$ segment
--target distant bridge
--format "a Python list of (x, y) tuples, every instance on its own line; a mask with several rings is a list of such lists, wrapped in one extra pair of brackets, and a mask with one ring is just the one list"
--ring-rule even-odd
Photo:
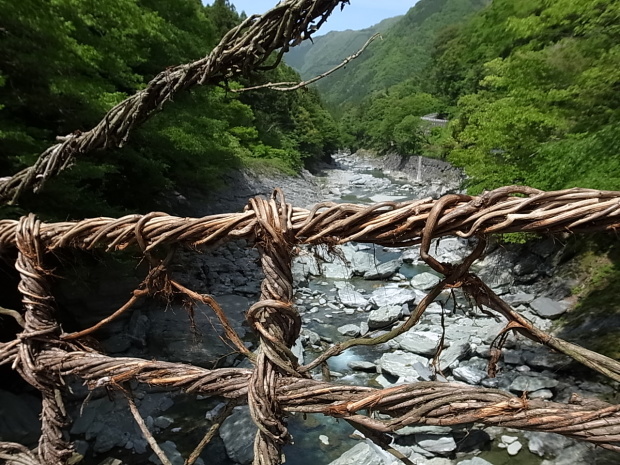
[(437, 113), (430, 113), (432, 114), (428, 114), (421, 117), (422, 120), (427, 122), (432, 126), (442, 127), (446, 127), (450, 120), (438, 118), (439, 114)]

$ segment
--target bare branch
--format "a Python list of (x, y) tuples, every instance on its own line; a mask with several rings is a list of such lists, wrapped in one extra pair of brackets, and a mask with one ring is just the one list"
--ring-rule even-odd
[(332, 74), (336, 71), (344, 67), (349, 63), (359, 57), (376, 38), (381, 37), (381, 34), (377, 33), (368, 40), (358, 52), (348, 57), (341, 63), (337, 66), (320, 75), (317, 76), (307, 81), (298, 82), (290, 82), (268, 83), (261, 85), (238, 89), (232, 89), (231, 92), (238, 93), (261, 89), (267, 89), (284, 92), (297, 90), (308, 86)]

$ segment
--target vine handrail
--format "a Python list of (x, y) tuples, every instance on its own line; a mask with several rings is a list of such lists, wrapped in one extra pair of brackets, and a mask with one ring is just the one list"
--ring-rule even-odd
[[(508, 186), (477, 196), (456, 194), (401, 203), (385, 202), (369, 206), (323, 203), (310, 210), (295, 208), (285, 202), (283, 191), (277, 189), (270, 199), (253, 198), (244, 212), (193, 218), (173, 217), (160, 212), (117, 218), (94, 218), (75, 222), (43, 223), (32, 215), (17, 220), (0, 220), (0, 253), (9, 258), (17, 248), (16, 268), (20, 275), (19, 290), (23, 298), (22, 331), (12, 342), (0, 343), (0, 365), (9, 365), (43, 394), (42, 435), (38, 450), (31, 452), (16, 444), (0, 443), (0, 458), (12, 457), (7, 463), (33, 464), (64, 464), (73, 451), (61, 432), (68, 422), (62, 396), (66, 375), (82, 378), (90, 390), (103, 387), (124, 393), (137, 423), (158, 456), (164, 453), (147, 430), (124, 385), (131, 381), (231, 399), (228, 414), (234, 405), (246, 402), (259, 429), (255, 442), (255, 464), (280, 464), (282, 446), (290, 439), (282, 417), (291, 412), (319, 413), (345, 419), (395, 455), (382, 435), (412, 424), (455, 425), (473, 422), (557, 433), (594, 443), (620, 453), (620, 406), (577, 398), (566, 404), (517, 397), (502, 391), (436, 382), (410, 384), (379, 390), (368, 387), (346, 386), (309, 379), (309, 372), (350, 346), (384, 342), (415, 326), (429, 305), (446, 288), (459, 287), (476, 302), (503, 316), (508, 321), (492, 346), (488, 373), (493, 374), (506, 334), (513, 330), (566, 355), (620, 382), (619, 362), (543, 332), (513, 309), (468, 269), (483, 254), (487, 235), (519, 231), (546, 233), (600, 231), (617, 231), (620, 227), (620, 192), (575, 189), (547, 192), (521, 186)], [(299, 244), (341, 244), (352, 240), (394, 246), (420, 245), (420, 257), (445, 278), (434, 287), (401, 325), (380, 337), (354, 338), (326, 349), (315, 361), (302, 367), (290, 349), (301, 333), (301, 319), (292, 303), (293, 292), (291, 262), (293, 251)], [(84, 337), (130, 309), (143, 296), (180, 294), (189, 302), (197, 300), (211, 306), (233, 345), (255, 365), (253, 369), (227, 368), (208, 370), (190, 365), (132, 358), (111, 358), (88, 348)], [(55, 317), (46, 255), (65, 248), (93, 249), (99, 247), (114, 250), (137, 247), (150, 264), (151, 270), (126, 305), (91, 328), (65, 334)], [(259, 350), (249, 353), (214, 297), (197, 293), (172, 279), (166, 269), (175, 245), (184, 245), (194, 249), (219, 244), (235, 238), (249, 239), (259, 248), (264, 276), (260, 300), (249, 308), (245, 318), (260, 339)], [(475, 250), (460, 264), (439, 263), (430, 253), (431, 238), (449, 235), (477, 238)], [(194, 461), (217, 429), (213, 426), (191, 456)], [(372, 409), (391, 417), (381, 420), (362, 411)], [(167, 251), (163, 260), (156, 258), (161, 248)], [(16, 311), (4, 309), (3, 315), (13, 316)]]

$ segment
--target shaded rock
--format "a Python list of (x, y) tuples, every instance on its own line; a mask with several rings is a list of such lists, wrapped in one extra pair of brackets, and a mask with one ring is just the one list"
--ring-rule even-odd
[(493, 465), (493, 464), (479, 457), (474, 457), (474, 458), (458, 462), (458, 465)]
[(385, 327), (399, 320), (403, 315), (402, 306), (394, 305), (384, 306), (372, 311), (369, 315), (368, 320), (368, 325), (370, 329), (376, 329)]
[[(151, 356), (168, 361), (190, 363), (203, 367), (212, 368), (215, 362), (230, 353), (230, 348), (224, 341), (226, 340), (224, 330), (212, 311), (207, 305), (197, 304), (192, 318), (183, 305), (174, 305), (167, 309), (157, 305), (149, 311), (150, 324), (148, 338), (148, 346)], [(246, 331), (243, 325), (244, 319), (244, 313), (251, 304), (248, 298), (236, 295), (222, 295), (216, 299), (226, 314), (233, 327), (242, 338)], [(193, 324), (197, 331), (191, 330)]]
[(502, 351), (503, 361), (508, 364), (519, 365), (523, 363), (523, 352), (516, 350), (506, 349)]
[(553, 300), (546, 297), (540, 297), (532, 301), (530, 304), (529, 304), (533, 311), (540, 316), (544, 318), (554, 319), (557, 318), (566, 312), (568, 308), (568, 306), (562, 303)]
[(410, 330), (395, 339), (400, 349), (413, 353), (426, 356), (432, 356), (435, 354), (441, 338), (441, 335), (436, 333), (431, 332), (415, 331)]
[(565, 368), (573, 362), (571, 358), (563, 354), (550, 352), (550, 350), (546, 348), (543, 348), (530, 351), (524, 351), (523, 354), (524, 362), (528, 365), (535, 368), (550, 369), (548, 370), (556, 371)]
[(315, 256), (311, 254), (305, 254), (294, 257), (291, 269), (294, 282), (298, 284), (307, 283), (309, 276), (320, 276), (321, 271), (319, 264)]
[(394, 275), (397, 272), (401, 265), (401, 260), (392, 260), (387, 262), (377, 265), (373, 267), (363, 274), (364, 279), (369, 280), (387, 279)]
[(175, 421), (171, 418), (166, 416), (159, 416), (154, 419), (154, 426), (159, 427), (157, 428), (163, 429), (168, 428)]
[[(184, 460), (182, 456), (178, 450), (176, 444), (171, 441), (166, 441), (160, 444), (162, 450), (173, 465), (184, 465)], [(157, 465), (161, 465), (162, 463), (159, 459), (156, 454), (153, 453), (149, 458), (149, 462), (153, 463)], [(198, 461), (195, 463), (198, 464)]]
[(228, 457), (235, 462), (242, 465), (247, 465), (253, 462), (253, 444), (257, 428), (250, 416), (249, 407), (245, 406), (235, 407), (231, 416), (225, 420), (219, 430), (219, 434), (223, 441)]
[(428, 290), (432, 288), (439, 283), (440, 279), (439, 277), (433, 274), (428, 272), (424, 272), (415, 276), (411, 279), (411, 286), (417, 289), (424, 290)]
[(360, 335), (360, 330), (359, 326), (352, 324), (348, 324), (342, 326), (337, 329), (339, 333), (343, 335), (344, 336), (352, 337), (356, 337)]
[(99, 465), (124, 465), (124, 462), (119, 459), (108, 457), (98, 464)]
[(7, 391), (0, 390), (0, 437), (3, 441), (18, 442), (23, 444), (32, 445), (36, 444), (41, 433), (41, 423), (39, 419), (39, 415), (41, 410), (41, 401), (36, 397), (26, 394), (17, 395)]
[(532, 392), (542, 389), (554, 388), (559, 384), (558, 380), (542, 376), (533, 376), (519, 375), (510, 385), (508, 390), (519, 392), (523, 392), (527, 391)]

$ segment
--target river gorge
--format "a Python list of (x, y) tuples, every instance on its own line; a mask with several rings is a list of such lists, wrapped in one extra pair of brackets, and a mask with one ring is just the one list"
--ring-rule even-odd
[[(330, 378), (339, 383), (385, 387), (420, 381), (454, 381), (509, 391), (518, 395), (565, 402), (573, 395), (610, 398), (618, 388), (600, 381), (589, 372), (575, 369), (571, 360), (518, 335), (508, 337), (496, 378), (486, 376), (490, 345), (506, 325), (501, 319), (473, 306), (458, 292), (443, 292), (412, 329), (383, 345), (353, 348), (329, 360)], [(419, 257), (419, 248), (391, 248), (352, 243), (335, 248), (302, 248), (294, 260), (295, 303), (303, 322), (302, 335), (293, 349), (300, 361), (310, 362), (323, 349), (348, 338), (384, 332), (408, 316), (412, 308), (440, 279)], [(309, 206), (317, 200), (367, 204), (439, 196), (460, 190), (461, 172), (444, 163), (427, 159), (390, 157), (380, 160), (364, 155), (339, 154), (318, 173), (294, 179), (246, 179), (217, 201), (196, 207), (196, 201), (179, 200), (177, 207), (193, 210), (192, 215), (239, 209), (238, 202), (282, 184), (294, 205)], [(409, 426), (395, 433), (392, 445), (418, 465), (466, 465), (614, 463), (614, 458), (589, 445), (555, 435), (466, 425), (462, 428)], [(101, 330), (102, 349), (109, 354), (185, 362), (207, 367), (251, 366), (222, 339), (222, 329), (207, 306), (198, 306), (192, 315), (174, 302), (165, 307), (147, 302), (127, 316)], [(554, 279), (554, 268), (562, 254), (561, 247), (549, 237), (522, 248), (492, 244), (474, 269), (494, 291), (542, 330), (553, 330), (556, 319), (571, 307), (570, 282)], [(172, 267), (176, 279), (197, 291), (212, 294), (228, 315), (232, 324), (250, 350), (256, 348), (257, 339), (245, 324), (244, 313), (255, 300), (262, 280), (257, 251), (242, 240), (200, 254), (181, 252)], [(125, 401), (98, 390), (88, 394), (84, 386), (73, 383), (71, 433), (87, 465), (158, 463), (129, 413)], [(141, 414), (174, 465), (179, 465), (223, 407), (219, 400), (165, 392), (136, 385), (132, 388)], [(317, 415), (290, 415), (288, 424), (295, 443), (285, 447), (286, 464), (358, 464), (385, 465), (399, 462), (345, 423)], [(137, 276), (122, 270), (118, 281), (105, 280), (95, 289), (70, 279), (60, 284), (61, 303), (80, 327), (89, 327), (125, 299), (138, 282)], [(254, 427), (247, 408), (240, 405), (221, 427), (218, 437), (209, 445), (197, 463), (230, 465), (251, 463)], [(38, 430), (34, 397), (26, 395), (10, 397), (22, 424), (3, 426), (14, 434), (13, 440), (34, 441)], [(458, 263), (472, 250), (473, 240), (446, 238), (434, 242), (430, 251), (442, 262)], [(95, 278), (115, 272), (107, 263), (92, 272)], [(441, 344), (441, 354), (433, 360)]]

